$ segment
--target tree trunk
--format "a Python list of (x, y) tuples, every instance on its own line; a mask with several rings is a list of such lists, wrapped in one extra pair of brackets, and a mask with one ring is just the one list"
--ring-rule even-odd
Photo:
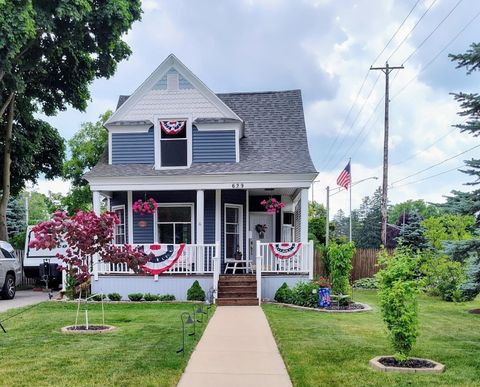
[(6, 217), (7, 207), (10, 195), (10, 178), (11, 172), (10, 168), (11, 164), (11, 147), (13, 135), (13, 123), (15, 103), (15, 98), (12, 96), (9, 107), (7, 124), (6, 128), (4, 148), (3, 178), (2, 185), (2, 195), (0, 203), (0, 240), (8, 241), (8, 235)]

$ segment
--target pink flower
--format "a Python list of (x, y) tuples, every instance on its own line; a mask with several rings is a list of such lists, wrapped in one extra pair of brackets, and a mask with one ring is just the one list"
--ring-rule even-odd
[(266, 205), (266, 200), (263, 200), (259, 203), (264, 206)]
[(271, 202), (274, 203), (278, 202), (277, 201), (275, 198), (271, 198)]

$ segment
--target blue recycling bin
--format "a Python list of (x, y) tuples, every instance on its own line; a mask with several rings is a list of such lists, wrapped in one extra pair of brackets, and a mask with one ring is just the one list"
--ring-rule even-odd
[(330, 289), (328, 288), (319, 288), (318, 291), (319, 307), (322, 308), (329, 307), (331, 304), (330, 293)]

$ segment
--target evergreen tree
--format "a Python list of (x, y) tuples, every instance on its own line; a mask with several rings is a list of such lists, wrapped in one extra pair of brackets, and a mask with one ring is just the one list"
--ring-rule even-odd
[(404, 246), (409, 247), (415, 250), (422, 250), (427, 248), (428, 244), (424, 234), (424, 229), (422, 225), (422, 217), (417, 212), (413, 212), (401, 216), (398, 220), (398, 223), (402, 224), (397, 240), (398, 244)]
[[(447, 198), (446, 209), (452, 211), (458, 211), (462, 214), (475, 216), (477, 229), (474, 233), (476, 235), (473, 239), (454, 242), (450, 243), (447, 247), (447, 252), (454, 259), (467, 262), (467, 281), (462, 287), (465, 296), (471, 299), (480, 293), (480, 243), (479, 239), (480, 215), (480, 189), (476, 189), (471, 192), (463, 192), (453, 191), (453, 196)], [(471, 134), (475, 137), (480, 137), (480, 95), (477, 93), (464, 93), (462, 92), (453, 94), (456, 101), (459, 102), (461, 110), (459, 115), (467, 118), (463, 124), (457, 125), (461, 132), (466, 132)], [(462, 68), (466, 69), (467, 76), (480, 69), (480, 43), (473, 43), (468, 51), (463, 54), (449, 55), (453, 62), (457, 62), (457, 68)], [(467, 169), (461, 171), (474, 178), (474, 180), (467, 183), (467, 185), (476, 186), (480, 185), (480, 159), (473, 159), (465, 161)]]
[[(345, 213), (340, 209), (334, 216), (333, 218), (333, 222), (335, 226), (334, 232), (333, 235), (335, 238), (343, 237), (348, 238), (349, 236), (349, 217), (345, 216)], [(353, 229), (353, 225), (352, 223), (352, 227)]]
[(20, 195), (15, 197), (11, 196), (9, 200), (6, 213), (7, 219), (7, 225), (9, 238), (10, 238), (17, 234), (24, 232), (26, 229), (26, 211), (23, 196)]
[(356, 246), (359, 248), (379, 248), (381, 244), (381, 214), (380, 210), (381, 206), (381, 190), (379, 187), (372, 197), (365, 197), (362, 201), (362, 203), (358, 211), (358, 215), (360, 223), (359, 232), (355, 233), (355, 237), (354, 241)]

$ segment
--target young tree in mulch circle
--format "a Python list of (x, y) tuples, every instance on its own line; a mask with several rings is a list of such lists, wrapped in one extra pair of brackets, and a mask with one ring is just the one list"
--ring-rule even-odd
[(30, 248), (41, 249), (52, 249), (60, 246), (61, 242), (65, 241), (69, 246), (64, 254), (56, 254), (65, 264), (62, 269), (67, 271), (67, 290), (71, 296), (75, 296), (75, 289), (88, 286), (92, 271), (93, 256), (98, 255), (100, 261), (108, 263), (126, 263), (128, 267), (136, 272), (147, 262), (148, 256), (142, 251), (129, 245), (119, 246), (113, 244), (113, 228), (119, 221), (114, 213), (108, 212), (97, 215), (92, 211), (88, 212), (79, 211), (69, 218), (65, 212), (56, 211), (51, 220), (41, 223), (33, 228), (34, 238), (30, 243)]
[(331, 289), (334, 294), (339, 294), (346, 295), (350, 293), (349, 279), (352, 271), (352, 259), (355, 252), (355, 246), (353, 242), (341, 243), (331, 242), (325, 249), (325, 258), (326, 268), (331, 278)]
[(398, 248), (394, 255), (389, 256), (385, 250), (379, 255), (379, 264), (382, 268), (376, 275), (378, 282), (380, 305), (383, 319), (386, 324), (391, 342), (395, 352), (394, 356), (397, 361), (402, 362), (407, 360), (418, 335), (418, 316), (417, 295), (419, 291), (419, 285), (417, 277), (417, 270), (420, 257), (407, 248)]

